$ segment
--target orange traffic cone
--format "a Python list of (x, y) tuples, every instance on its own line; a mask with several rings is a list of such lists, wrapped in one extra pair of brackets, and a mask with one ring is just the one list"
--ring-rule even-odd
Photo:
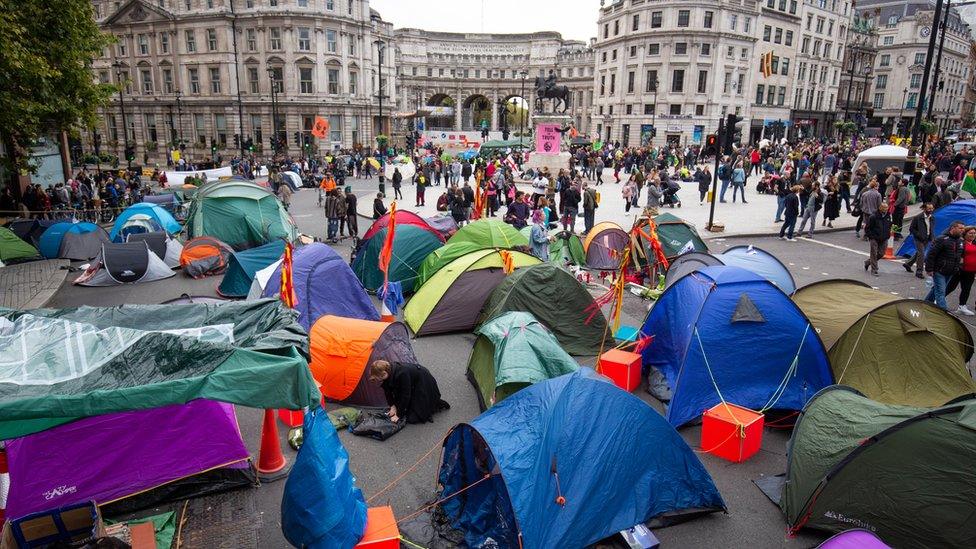
[(257, 468), (260, 479), (265, 482), (281, 479), (289, 473), (286, 469), (287, 461), (282, 452), (279, 439), (279, 434), (274, 411), (266, 408), (264, 415), (261, 443)]
[(893, 248), (894, 240), (894, 230), (892, 230), (889, 236), (886, 247), (885, 254), (882, 259), (892, 260), (897, 258), (894, 254)]

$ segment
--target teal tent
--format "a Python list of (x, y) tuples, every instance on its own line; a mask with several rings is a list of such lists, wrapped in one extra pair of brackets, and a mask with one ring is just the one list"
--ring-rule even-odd
[(256, 272), (279, 260), (284, 253), (285, 245), (284, 240), (276, 240), (258, 247), (236, 252), (232, 255), (222, 281), (217, 290), (221, 296), (232, 298), (242, 298), (248, 295)]
[[(439, 236), (425, 228), (415, 225), (396, 225), (393, 243), (392, 256), (389, 273), (389, 281), (400, 281), (405, 292), (413, 290), (421, 265), (429, 254), (443, 245)], [(384, 227), (369, 238), (361, 240), (354, 254), (351, 267), (367, 291), (375, 291), (384, 285), (384, 274), (379, 268), (379, 255), (385, 241), (388, 229)]]

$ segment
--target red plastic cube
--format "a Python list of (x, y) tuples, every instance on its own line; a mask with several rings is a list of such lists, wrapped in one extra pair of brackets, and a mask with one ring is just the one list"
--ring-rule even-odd
[(598, 371), (612, 380), (614, 384), (626, 391), (631, 392), (639, 386), (640, 382), (641, 365), (642, 357), (638, 354), (617, 349), (611, 349), (600, 356)]
[(747, 460), (761, 448), (764, 422), (764, 415), (746, 408), (727, 403), (720, 403), (703, 413), (701, 436), (701, 446), (704, 452), (737, 463)]
[(367, 509), (367, 521), (364, 535), (354, 549), (400, 549), (400, 534), (392, 508), (388, 506), (382, 507), (372, 507)]

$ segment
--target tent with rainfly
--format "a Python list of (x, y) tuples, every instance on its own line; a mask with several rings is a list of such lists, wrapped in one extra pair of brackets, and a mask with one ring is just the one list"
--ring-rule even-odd
[[(425, 230), (438, 237), (442, 242), (446, 240), (442, 233), (430, 225), (426, 220), (415, 213), (407, 210), (397, 209), (394, 214), (397, 228), (406, 225), (412, 225)], [(387, 213), (382, 216), (373, 222), (361, 238), (364, 240), (373, 238), (379, 231), (388, 227), (391, 220), (391, 214)]]
[(240, 178), (232, 178), (228, 180), (209, 183), (198, 189), (191, 204), (186, 223), (187, 237), (191, 239), (200, 236), (213, 236), (236, 250), (244, 250), (278, 240), (296, 241), (297, 231), (295, 223), (280, 201), (269, 189)]
[(596, 305), (592, 296), (572, 274), (551, 263), (542, 263), (518, 269), (503, 279), (493, 291), (482, 309), (480, 322), (485, 322), (508, 311), (523, 311), (531, 314), (551, 331), (565, 351), (574, 355), (595, 355), (599, 353), (605, 337), (608, 333), (607, 322), (602, 312)]
[(134, 204), (122, 211), (116, 219), (109, 236), (114, 242), (124, 242), (128, 234), (163, 230), (172, 235), (181, 232), (181, 226), (166, 209), (158, 205), (146, 202)]
[[(460, 532), (468, 547), (484, 547), (492, 539), (495, 546), (540, 549), (587, 546), (639, 523), (662, 523), (670, 519), (723, 510), (725, 505), (705, 468), (685, 442), (659, 414), (636, 397), (620, 389), (586, 367), (574, 373), (539, 382), (522, 389), (497, 404), (471, 422), (459, 424), (447, 434), (439, 476), (441, 508), (449, 525)], [(512, 436), (512, 426), (518, 426), (518, 436)], [(451, 497), (463, 491), (463, 497)]]
[[(666, 384), (648, 381), (654, 395), (663, 400), (670, 398), (667, 420), (676, 427), (697, 419), (706, 410), (724, 401), (755, 410), (799, 410), (817, 391), (833, 382), (827, 355), (810, 322), (799, 308), (778, 288), (763, 277), (737, 267), (714, 266), (707, 267), (683, 277), (660, 296), (646, 318), (640, 333), (653, 338), (642, 353), (644, 367), (652, 369), (652, 378), (662, 375)], [(747, 353), (747, 348), (763, 350), (759, 353)]]
[(107, 232), (98, 225), (88, 222), (59, 222), (48, 227), (38, 239), (38, 249), (45, 258), (65, 258), (75, 260), (87, 260), (95, 257), (101, 249), (101, 244), (112, 241)]
[(424, 260), (418, 269), (418, 274), (414, 283), (414, 291), (416, 291), (432, 276), (443, 267), (449, 264), (460, 257), (479, 250), (490, 249), (480, 244), (468, 241), (448, 243), (432, 251)]
[(580, 367), (560, 346), (554, 335), (528, 312), (510, 311), (493, 318), (483, 324), (475, 331), (477, 338), (468, 363), (467, 376), (477, 391), (482, 411), (494, 405), (517, 391), (534, 383), (576, 371)]
[(689, 252), (679, 255), (671, 264), (665, 277), (665, 288), (669, 287), (684, 275), (701, 267), (713, 265), (726, 265), (739, 267), (762, 276), (777, 286), (786, 294), (791, 295), (796, 291), (796, 284), (788, 268), (772, 254), (760, 248), (750, 245), (737, 245), (729, 248), (720, 254), (709, 254), (702, 252)]
[(921, 406), (937, 406), (960, 396), (976, 392), (976, 385), (966, 365), (973, 354), (973, 341), (969, 331), (959, 319), (930, 303), (918, 300), (906, 299), (876, 290), (864, 283), (850, 280), (825, 280), (801, 288), (792, 298), (810, 320), (827, 350), (836, 382), (852, 387), (871, 398), (885, 403)]
[(13, 232), (18, 237), (35, 247), (39, 246), (39, 239), (46, 229), (59, 222), (54, 220), (45, 220), (18, 218), (7, 223), (5, 227)]
[(485, 249), (466, 254), (440, 269), (417, 290), (404, 309), (404, 321), (417, 336), (437, 334), (458, 331), (470, 331), (476, 326), (480, 312), (492, 292), (507, 276), (505, 267), (506, 257), (511, 258), (511, 267), (515, 269), (540, 263), (539, 259), (523, 252), (489, 249)]
[[(393, 240), (391, 261), (389, 268), (389, 280), (401, 282), (405, 292), (414, 288), (414, 282), (418, 275), (420, 266), (429, 254), (443, 245), (442, 237), (437, 233), (416, 225), (409, 224), (396, 226)], [(355, 251), (351, 264), (353, 271), (368, 291), (374, 292), (384, 285), (384, 274), (379, 268), (379, 258), (389, 228), (382, 228), (374, 233), (370, 238), (361, 239)]]
[[(934, 223), (933, 234), (939, 235), (945, 232), (953, 221), (960, 221), (967, 225), (976, 225), (976, 199), (968, 199), (955, 201), (938, 208), (933, 214)], [(896, 255), (908, 257), (912, 256), (916, 249), (913, 237), (906, 230), (907, 234), (898, 250)], [(910, 223), (910, 218), (906, 218), (904, 223)]]
[(467, 224), (462, 227), (449, 239), (448, 243), (465, 242), (471, 242), (485, 247), (510, 248), (529, 245), (528, 239), (511, 225), (496, 219), (481, 219)]
[(20, 238), (12, 231), (4, 227), (0, 227), (0, 263), (5, 264), (40, 258), (38, 250)]
[(310, 365), (312, 375), (321, 385), (322, 393), (327, 399), (351, 405), (372, 406), (388, 406), (383, 389), (368, 382), (370, 364), (377, 360), (393, 362), (416, 363), (417, 359), (410, 343), (409, 333), (404, 325), (398, 322), (388, 323), (327, 315), (318, 319), (309, 332), (312, 359)]
[(586, 266), (592, 269), (603, 270), (615, 270), (619, 267), (622, 253), (631, 243), (630, 235), (614, 222), (603, 222), (594, 226), (587, 234), (583, 244), (586, 257)]
[(657, 227), (658, 238), (666, 256), (669, 261), (678, 256), (684, 251), (691, 251), (708, 252), (708, 247), (697, 231), (694, 225), (670, 213), (663, 213), (654, 217), (654, 221)]
[(839, 533), (853, 525), (867, 527), (892, 547), (976, 547), (976, 523), (972, 519), (976, 490), (976, 472), (971, 463), (976, 447), (976, 399), (963, 399), (934, 408), (919, 408), (878, 403), (845, 386), (832, 386), (820, 392), (808, 404), (797, 421), (788, 447), (787, 470), (779, 504), (792, 531), (807, 528)]
[(224, 297), (242, 298), (247, 296), (256, 272), (268, 266), (281, 258), (284, 252), (285, 244), (284, 240), (277, 240), (257, 247), (235, 252), (232, 256), (222, 280), (217, 289), (218, 294)]

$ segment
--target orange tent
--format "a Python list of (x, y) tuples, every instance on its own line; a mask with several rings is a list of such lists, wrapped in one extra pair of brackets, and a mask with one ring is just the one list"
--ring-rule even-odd
[(410, 343), (409, 334), (405, 325), (399, 322), (390, 323), (355, 319), (328, 315), (318, 318), (310, 332), (311, 361), (310, 366), (314, 379), (321, 384), (322, 392), (326, 399), (352, 405), (369, 406), (389, 406), (381, 387), (369, 383), (369, 367), (375, 360), (386, 360), (392, 362), (416, 363), (417, 361)]
[(184, 245), (180, 257), (180, 263), (187, 275), (197, 279), (223, 273), (226, 269), (230, 258), (234, 250), (229, 246), (216, 238), (208, 236), (201, 236), (189, 240)]

